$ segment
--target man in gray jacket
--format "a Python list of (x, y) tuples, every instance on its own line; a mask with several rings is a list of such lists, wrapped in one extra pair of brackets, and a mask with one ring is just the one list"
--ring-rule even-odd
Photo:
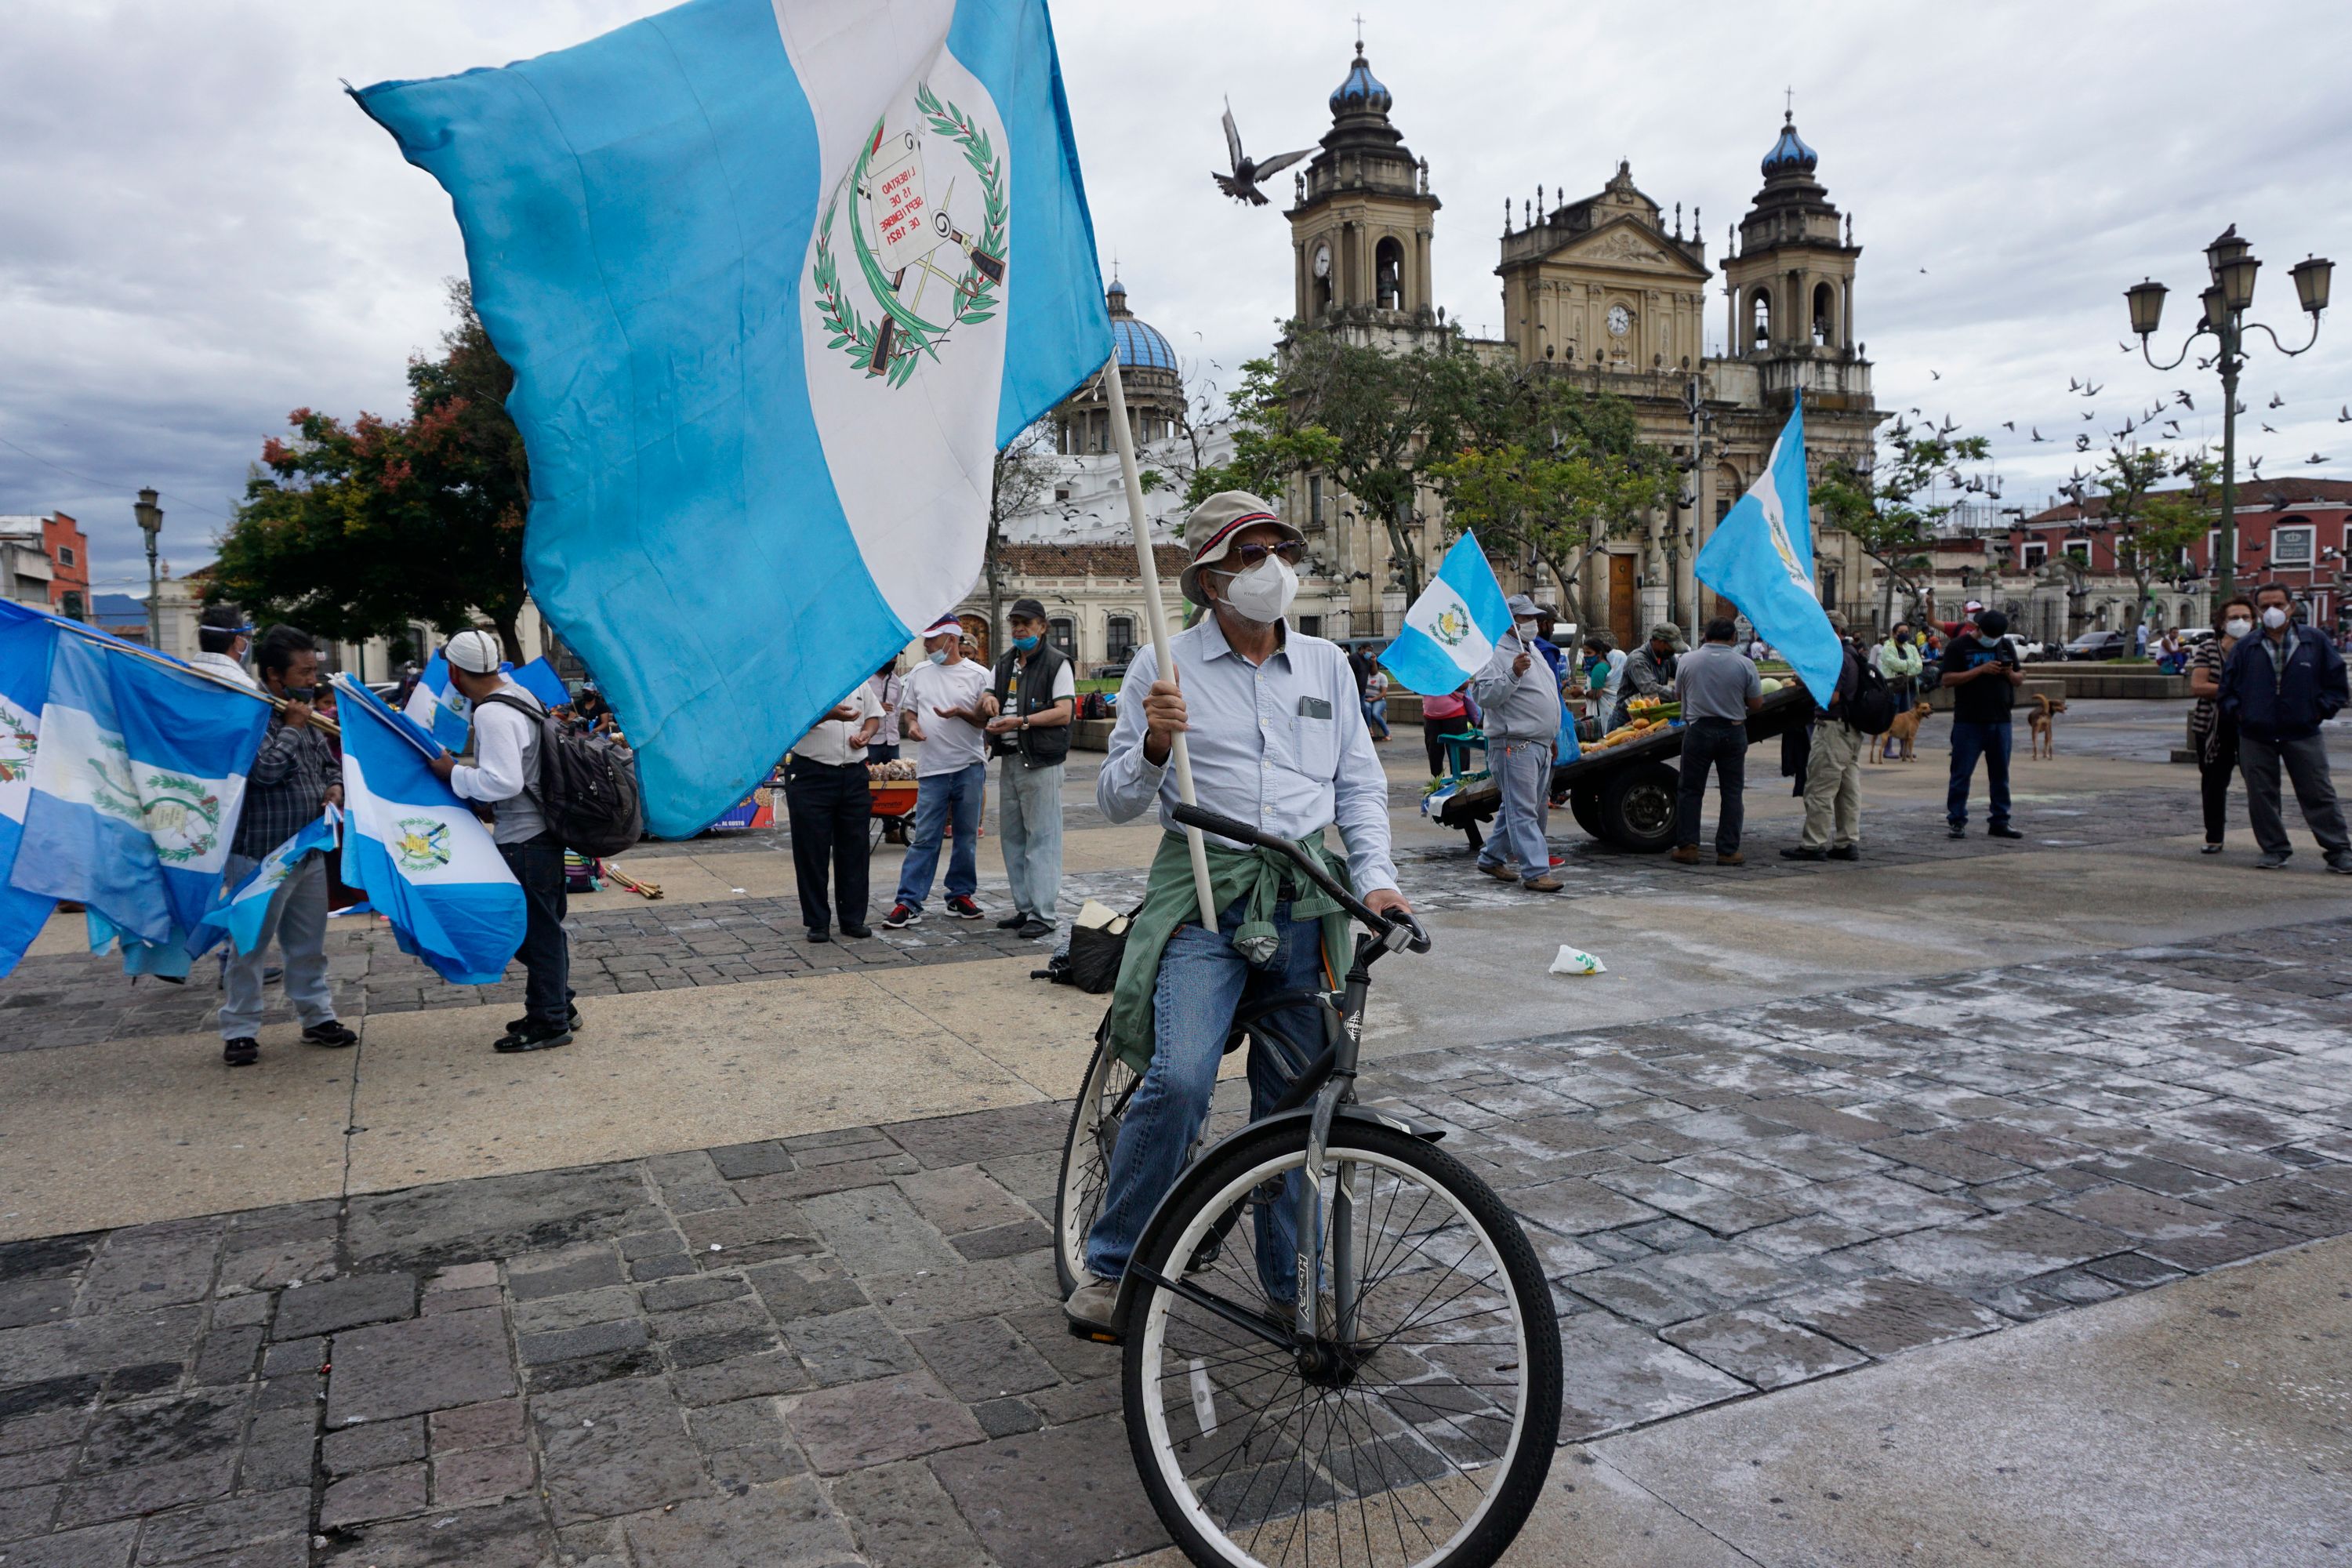
[[(1480, 852), (1478, 868), (1490, 876), (1540, 892), (1558, 891), (1563, 884), (1549, 874), (1550, 859), (1546, 835), (1550, 771), (1564, 710), (1555, 676), (1533, 646), (1540, 611), (1527, 595), (1511, 595), (1507, 604), (1515, 622), (1485, 668), (1472, 681), (1472, 690), (1484, 714), (1489, 766), (1501, 792), (1500, 826)], [(1518, 862), (1517, 873), (1506, 862), (1514, 857)]]

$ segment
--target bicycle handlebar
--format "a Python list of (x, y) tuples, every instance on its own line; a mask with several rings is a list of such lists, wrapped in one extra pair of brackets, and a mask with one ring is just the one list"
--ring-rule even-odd
[(1432, 943), (1426, 930), (1410, 911), (1399, 911), (1391, 917), (1371, 910), (1290, 839), (1197, 805), (1176, 804), (1170, 812), (1178, 823), (1231, 840), (1275, 851), (1290, 859), (1308, 880), (1339, 902), (1355, 919), (1385, 939), (1401, 927), (1408, 933), (1405, 945), (1417, 953), (1429, 952)]

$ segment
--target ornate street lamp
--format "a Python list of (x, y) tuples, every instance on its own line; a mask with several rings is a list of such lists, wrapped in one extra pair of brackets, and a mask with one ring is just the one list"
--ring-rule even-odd
[(2301, 309), (2312, 318), (2310, 338), (2299, 348), (2287, 348), (2269, 326), (2242, 319), (2252, 304), (2261, 263), (2232, 225), (2206, 249), (2211, 285), (2200, 293), (2204, 316), (2171, 363), (2155, 362), (2147, 340), (2159, 329), (2167, 288), (2148, 279), (2125, 290), (2133, 331), (2141, 339), (2144, 358), (2156, 369), (2169, 371), (2185, 361), (2199, 337), (2210, 332), (2218, 341), (2215, 360), (2222, 384), (2224, 421), (2221, 511), (2211, 574), (2216, 595), (2226, 597), (2235, 592), (2237, 542), (2236, 522), (2235, 421), (2244, 333), (2257, 329), (2269, 337), (2277, 352), (2294, 357), (2315, 345), (2320, 316), (2327, 306), (2333, 263), (2312, 256), (2290, 269)]
[(157, 503), (160, 495), (153, 488), (140, 489), (134, 510), (137, 524), (144, 533), (150, 580), (147, 611), (149, 647), (161, 653), (158, 556), (158, 540), (163, 514)]

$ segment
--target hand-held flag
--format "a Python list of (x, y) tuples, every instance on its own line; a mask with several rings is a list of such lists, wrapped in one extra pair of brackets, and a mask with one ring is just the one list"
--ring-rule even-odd
[(16, 859), (32, 789), (32, 774), (39, 742), (40, 717), (47, 700), (52, 651), (59, 632), (56, 621), (16, 604), (0, 602), (0, 976), (11, 971), (50, 916), (56, 899), (6, 885)]
[(1402, 630), (1381, 655), (1380, 662), (1405, 689), (1427, 695), (1449, 694), (1487, 665), (1498, 642), (1511, 630), (1511, 616), (1499, 584), (1474, 534), (1466, 532), (1450, 550), (1434, 576), (1404, 615)]
[(1695, 575), (1741, 609), (1760, 637), (1786, 658), (1819, 704), (1829, 705), (1843, 667), (1843, 645), (1828, 621), (1813, 579), (1809, 481), (1801, 395), (1758, 480), (1722, 520), (1694, 563)]
[(431, 771), (417, 731), (356, 681), (339, 675), (335, 681), (343, 729), (342, 767), (346, 805), (341, 880), (363, 890), (375, 909), (390, 920), (400, 949), (419, 957), (453, 984), (489, 984), (499, 981), (523, 938), (525, 913), (522, 891), (496, 847), (490, 831)]
[(448, 751), (462, 751), (467, 744), (470, 725), (470, 704), (454, 687), (446, 656), (436, 652), (425, 666), (402, 710)]
[(467, 247), (476, 308), (517, 378), (509, 404), (526, 441), (534, 494), (523, 553), (532, 597), (591, 668), (639, 750), (650, 830), (682, 837), (738, 802), (838, 696), (970, 590), (982, 562), (994, 452), (1105, 364), (1112, 342), (1045, 0), (692, 0), (582, 45), (497, 69), (362, 89), (357, 100), (451, 195)]
[(261, 860), (234, 889), (226, 889), (218, 902), (201, 920), (186, 942), (191, 954), (201, 957), (226, 936), (240, 953), (250, 953), (260, 943), (271, 902), (279, 889), (310, 852), (331, 850), (337, 844), (341, 812), (330, 804), (320, 818), (301, 828)]

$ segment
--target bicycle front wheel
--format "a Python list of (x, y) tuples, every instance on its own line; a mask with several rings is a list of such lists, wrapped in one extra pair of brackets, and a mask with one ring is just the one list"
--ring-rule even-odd
[[(1148, 1493), (1171, 1533), (1195, 1563), (1244, 1568), (1325, 1563), (1336, 1568), (1486, 1568), (1517, 1534), (1539, 1493), (1558, 1436), (1562, 1355), (1549, 1290), (1525, 1236), (1501, 1199), (1456, 1161), (1423, 1141), (1374, 1124), (1344, 1121), (1332, 1127), (1322, 1188), (1321, 1289), (1330, 1307), (1310, 1347), (1291, 1342), (1297, 1252), (1287, 1224), (1306, 1164), (1307, 1126), (1297, 1121), (1244, 1134), (1209, 1156), (1184, 1212), (1138, 1261), (1170, 1288), (1134, 1279), (1125, 1348), (1124, 1393), (1129, 1441)], [(1240, 1207), (1251, 1223), (1250, 1244), (1225, 1247), (1209, 1268), (1186, 1278), (1176, 1267)]]
[(1056, 1192), (1055, 1261), (1059, 1283), (1066, 1297), (1086, 1280), (1085, 1251), (1087, 1236), (1101, 1210), (1106, 1184), (1126, 1105), (1139, 1081), (1139, 1076), (1109, 1048), (1108, 1038), (1098, 1040), (1088, 1064), (1066, 1135)]

